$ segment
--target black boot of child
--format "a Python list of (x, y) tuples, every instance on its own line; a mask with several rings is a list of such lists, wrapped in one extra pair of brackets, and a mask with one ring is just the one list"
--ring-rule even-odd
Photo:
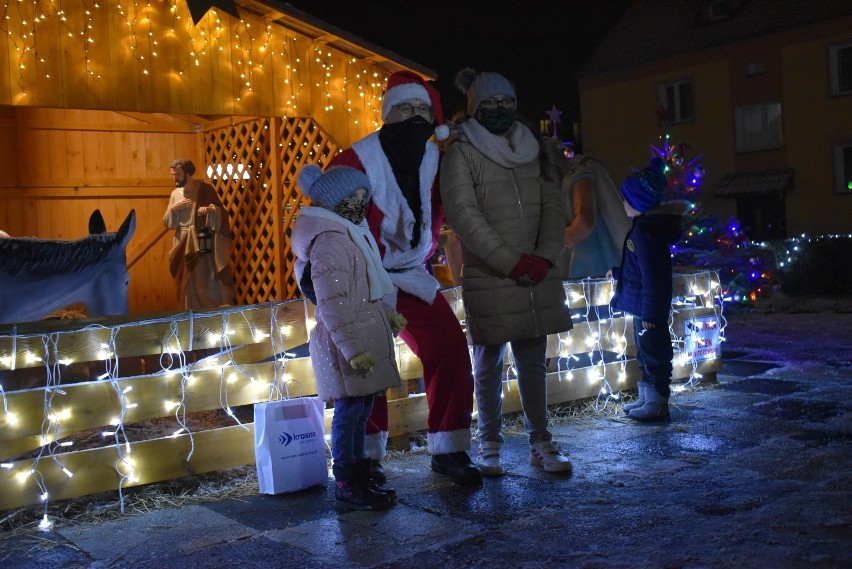
[(363, 483), (355, 465), (338, 466), (334, 464), (333, 471), (335, 478), (335, 508), (339, 510), (360, 510), (365, 511), (382, 509), (387, 507), (392, 503), (392, 499), (385, 495), (372, 490)]
[(395, 490), (389, 488), (385, 488), (380, 484), (376, 482), (372, 475), (372, 466), (373, 460), (369, 458), (365, 458), (356, 462), (356, 468), (362, 482), (371, 490), (387, 496), (393, 500), (396, 500), (397, 496)]
[(370, 458), (364, 459), (369, 461), (369, 471), (370, 477), (373, 483), (378, 486), (384, 485), (387, 481), (384, 469), (380, 461)]

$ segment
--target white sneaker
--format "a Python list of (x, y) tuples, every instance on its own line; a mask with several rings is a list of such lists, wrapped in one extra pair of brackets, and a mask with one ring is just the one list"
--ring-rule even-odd
[(558, 448), (550, 441), (543, 441), (531, 445), (530, 462), (531, 465), (540, 466), (547, 472), (569, 472), (573, 469), (569, 460), (566, 456), (562, 455)]
[(477, 458), (477, 465), (484, 476), (493, 477), (501, 476), (506, 473), (501, 464), (500, 451), (503, 443), (495, 441), (483, 441), (480, 445)]

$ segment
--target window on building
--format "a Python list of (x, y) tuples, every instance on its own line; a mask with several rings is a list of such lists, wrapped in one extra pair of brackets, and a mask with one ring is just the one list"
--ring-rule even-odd
[(667, 117), (667, 122), (672, 123), (684, 122), (694, 120), (695, 116), (695, 110), (693, 100), (693, 85), (691, 80), (680, 80), (660, 84), (658, 87), (658, 97), (660, 107), (666, 111)]
[(783, 145), (781, 103), (761, 103), (735, 107), (736, 152), (750, 152), (778, 148)]
[(831, 91), (832, 95), (852, 95), (852, 44), (833, 46), (829, 48), (829, 57), (831, 76)]
[(848, 143), (835, 146), (835, 164), (837, 185), (836, 190), (837, 193), (847, 193), (852, 194), (852, 143)]

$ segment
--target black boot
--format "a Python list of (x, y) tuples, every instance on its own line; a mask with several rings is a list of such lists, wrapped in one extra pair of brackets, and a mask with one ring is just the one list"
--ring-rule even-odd
[(369, 475), (372, 482), (377, 486), (383, 486), (387, 481), (386, 475), (383, 467), (379, 460), (369, 458), (363, 459), (369, 462)]
[(464, 450), (459, 452), (433, 455), (431, 459), (431, 468), (435, 472), (449, 476), (454, 483), (465, 485), (474, 485), (482, 483), (482, 474), (479, 468), (472, 461)]
[(386, 495), (393, 500), (396, 500), (397, 496), (395, 490), (383, 487), (374, 480), (372, 469), (373, 463), (378, 464), (378, 461), (369, 458), (365, 458), (356, 462), (356, 468), (361, 481), (366, 487), (375, 492)]
[(393, 502), (388, 496), (374, 491), (364, 485), (358, 474), (356, 465), (341, 466), (333, 465), (333, 472), (335, 476), (335, 508), (341, 510), (358, 510), (365, 511), (382, 509), (387, 507)]

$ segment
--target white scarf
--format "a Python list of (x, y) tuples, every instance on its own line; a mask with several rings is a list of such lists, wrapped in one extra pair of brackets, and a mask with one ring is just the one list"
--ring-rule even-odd
[(472, 117), (461, 124), (461, 128), (474, 147), (495, 163), (506, 168), (514, 168), (528, 164), (538, 157), (539, 151), (539, 144), (534, 134), (520, 122), (515, 121), (505, 135), (496, 135), (490, 132)]
[[(384, 247), (383, 266), (391, 270), (390, 277), (397, 287), (429, 304), (433, 302), (440, 285), (423, 264), (433, 246), (431, 189), (437, 175), (440, 155), (437, 147), (430, 142), (426, 142), (425, 152), (420, 166), (421, 228), (414, 228), (414, 217), (396, 181), (395, 174), (381, 146), (377, 131), (354, 143), (352, 147), (371, 183), (371, 202), (383, 213), (379, 234)], [(420, 240), (416, 248), (411, 248), (410, 237), (416, 229), (420, 231)]]
[(368, 286), (370, 291), (370, 300), (377, 300), (395, 294), (395, 288), (387, 272), (382, 265), (378, 246), (369, 229), (366, 220), (363, 220), (357, 225), (333, 212), (324, 208), (313, 206), (304, 206), (300, 209), (301, 215), (320, 218), (339, 223), (346, 229), (351, 240), (361, 251), (366, 261)]

